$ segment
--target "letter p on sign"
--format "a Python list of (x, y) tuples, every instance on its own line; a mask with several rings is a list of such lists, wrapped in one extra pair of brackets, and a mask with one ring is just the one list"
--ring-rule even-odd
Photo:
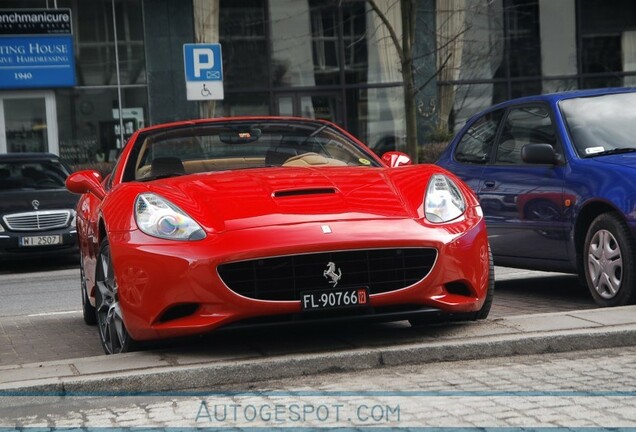
[(200, 79), (202, 70), (208, 70), (214, 68), (214, 53), (212, 49), (206, 48), (193, 48), (194, 72), (194, 76)]

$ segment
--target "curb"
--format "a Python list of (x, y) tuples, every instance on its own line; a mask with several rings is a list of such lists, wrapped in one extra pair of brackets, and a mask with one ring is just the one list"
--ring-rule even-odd
[[(630, 346), (636, 342), (636, 323), (592, 328), (483, 336), (466, 339), (439, 341), (403, 345), (353, 349), (334, 352), (275, 356), (271, 357), (197, 364), (185, 366), (165, 366), (130, 370), (106, 374), (89, 374), (80, 377), (74, 376), (17, 381), (0, 384), (0, 396), (51, 393), (58, 395), (78, 393), (133, 393), (207, 389), (222, 385), (248, 383), (328, 373), (354, 372), (378, 368), (446, 361), (473, 360), (507, 356), (540, 354)], [(145, 353), (134, 353), (141, 357)]]

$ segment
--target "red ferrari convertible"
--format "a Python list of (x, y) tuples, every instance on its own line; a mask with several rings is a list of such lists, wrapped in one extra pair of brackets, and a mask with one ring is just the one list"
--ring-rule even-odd
[(298, 118), (256, 117), (197, 120), (160, 125), (138, 130), (125, 146), (112, 172), (104, 180), (95, 170), (72, 173), (65, 184), (70, 191), (83, 194), (77, 206), (77, 225), (81, 254), (81, 291), (85, 322), (97, 325), (106, 354), (130, 351), (138, 341), (193, 335), (223, 327), (344, 320), (407, 320), (416, 325), (433, 318), (483, 319), (488, 315), (494, 292), (493, 268), (482, 211), (470, 189), (452, 174), (434, 165), (411, 165), (407, 155), (391, 151), (380, 159), (354, 137), (330, 122)]

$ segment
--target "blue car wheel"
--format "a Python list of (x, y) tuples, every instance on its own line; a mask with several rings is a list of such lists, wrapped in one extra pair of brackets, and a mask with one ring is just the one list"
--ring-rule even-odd
[(636, 247), (627, 226), (617, 214), (607, 213), (599, 216), (593, 221), (588, 230), (585, 243), (584, 265), (587, 284), (592, 296), (599, 305), (606, 306), (619, 306), (633, 303), (636, 296), (636, 280), (635, 257)]

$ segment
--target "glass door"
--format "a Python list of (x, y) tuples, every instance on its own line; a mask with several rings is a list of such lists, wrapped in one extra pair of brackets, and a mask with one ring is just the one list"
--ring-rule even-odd
[(287, 116), (292, 116), (327, 120), (340, 125), (344, 123), (341, 113), (342, 111), (342, 100), (338, 93), (286, 93), (284, 94), (279, 94), (276, 99), (276, 115)]
[(54, 93), (50, 91), (38, 92), (26, 92), (0, 92), (0, 153), (13, 152), (51, 152), (59, 155), (59, 146), (57, 138), (57, 124)]

